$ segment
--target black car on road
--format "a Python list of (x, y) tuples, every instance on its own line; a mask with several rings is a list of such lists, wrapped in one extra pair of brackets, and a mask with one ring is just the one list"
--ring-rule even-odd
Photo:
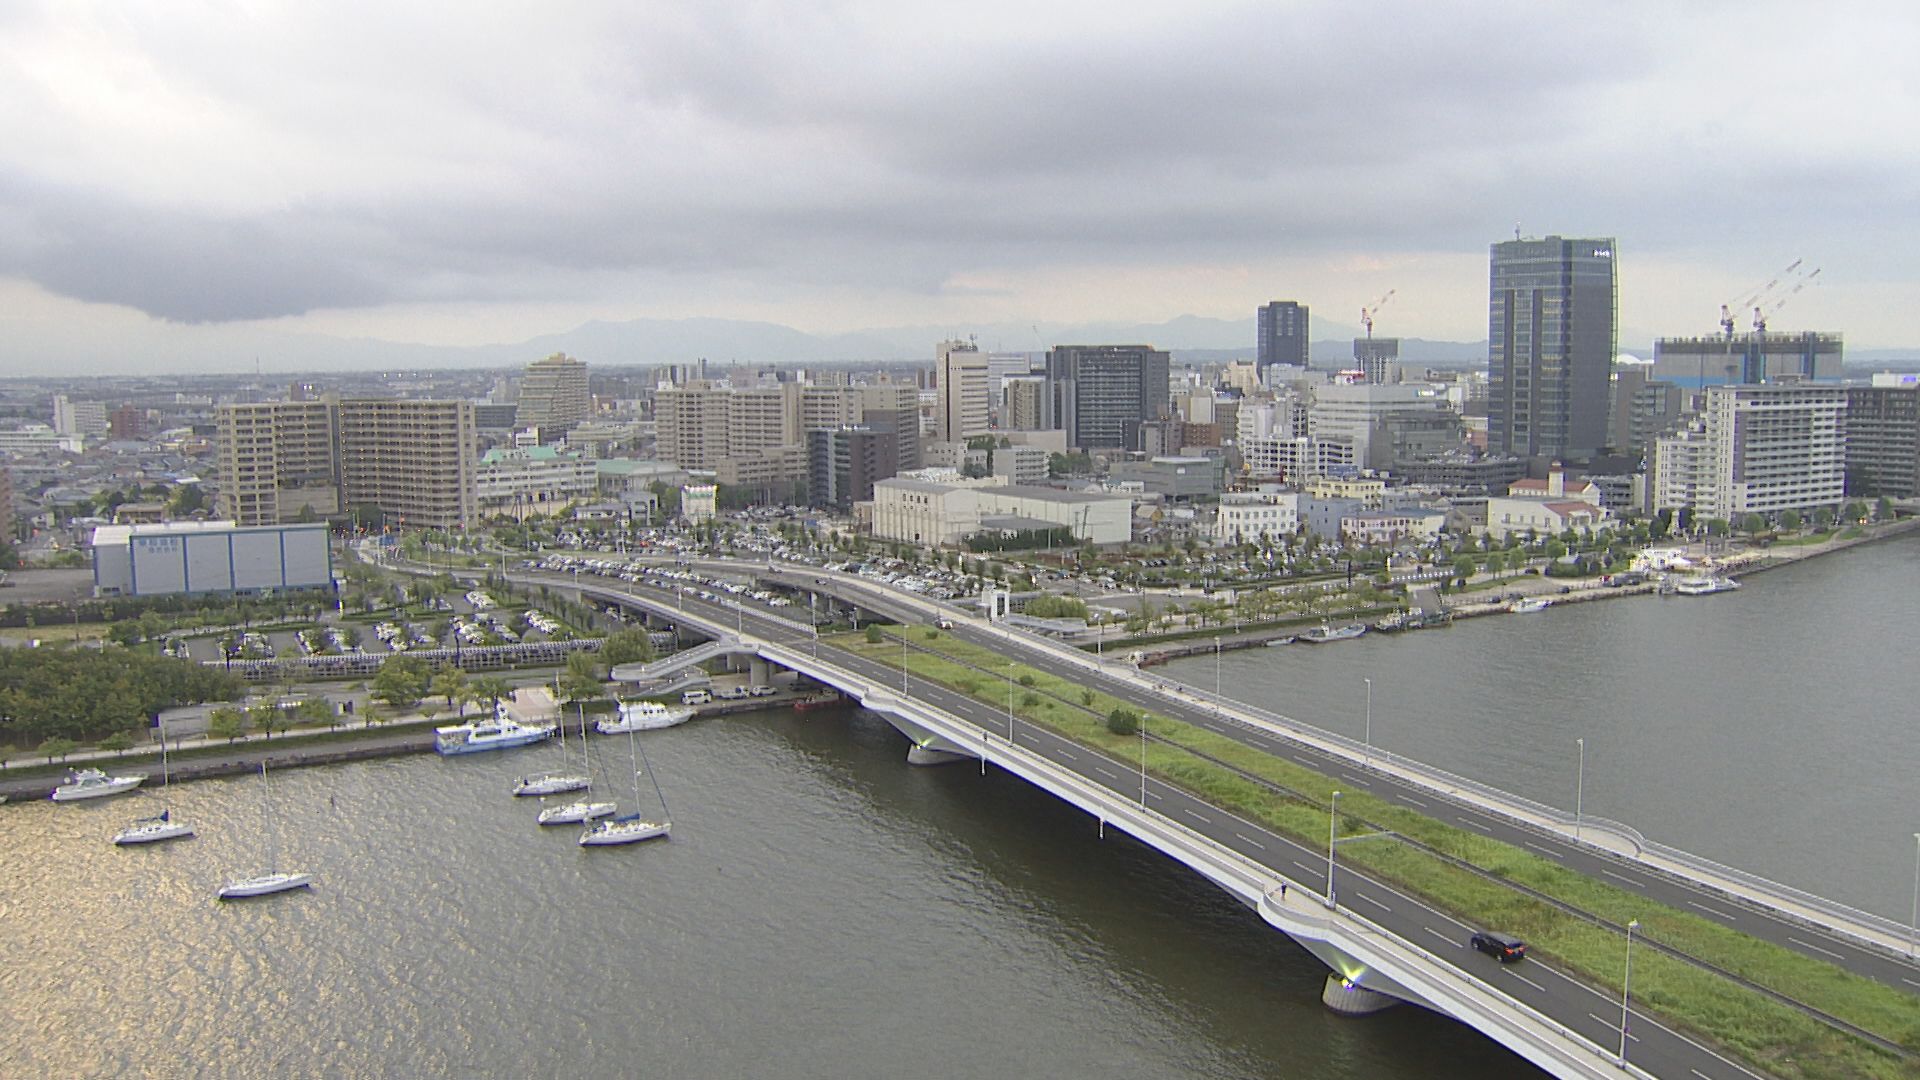
[(1523, 959), (1527, 951), (1527, 944), (1520, 939), (1506, 934), (1491, 931), (1481, 931), (1473, 934), (1470, 939), (1470, 943), (1473, 948), (1491, 956), (1503, 963), (1510, 963)]

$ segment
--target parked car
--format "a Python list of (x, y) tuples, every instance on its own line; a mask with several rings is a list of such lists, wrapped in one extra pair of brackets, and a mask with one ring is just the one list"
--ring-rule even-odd
[(777, 692), (775, 687), (768, 685), (758, 685), (753, 687), (748, 691), (751, 696), (758, 697), (772, 696)]
[(703, 689), (685, 690), (680, 697), (684, 705), (697, 705), (709, 703), (713, 700), (713, 695), (707, 690)]
[(1494, 957), (1502, 963), (1511, 963), (1523, 959), (1527, 952), (1527, 944), (1522, 940), (1507, 934), (1491, 931), (1478, 931), (1471, 936), (1470, 943), (1473, 948)]

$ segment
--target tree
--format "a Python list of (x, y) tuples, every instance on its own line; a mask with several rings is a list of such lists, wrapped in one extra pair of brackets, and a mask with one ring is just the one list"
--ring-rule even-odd
[(431, 676), (423, 661), (405, 656), (393, 656), (383, 662), (373, 681), (371, 695), (397, 712), (410, 710), (418, 706), (430, 686)]
[(79, 744), (73, 740), (56, 736), (45, 739), (39, 744), (38, 751), (50, 764), (57, 758), (64, 760), (70, 754), (79, 748)]
[(1095, 692), (1089, 689), (1082, 689), (1079, 696), (1082, 705), (1089, 707), (1093, 705), (1096, 697)]
[(118, 753), (131, 749), (134, 742), (132, 735), (122, 730), (100, 740), (97, 745), (99, 750)]
[(1813, 520), (1816, 528), (1823, 531), (1831, 527), (1834, 521), (1834, 513), (1830, 508), (1820, 507), (1813, 512)]
[(569, 703), (577, 703), (602, 697), (603, 688), (599, 667), (590, 653), (576, 652), (568, 656), (566, 666), (560, 677), (561, 690)]
[(472, 679), (470, 690), (476, 703), (484, 702), (488, 707), (489, 714), (496, 712), (499, 702), (511, 696), (512, 687), (508, 680), (503, 677), (495, 675), (483, 675)]
[(465, 672), (459, 667), (449, 664), (443, 664), (433, 675), (431, 681), (431, 691), (434, 696), (443, 698), (447, 701), (448, 709), (456, 711), (456, 716), (462, 715), (464, 711), (463, 707), (469, 693), (468, 680)]
[(246, 716), (240, 709), (228, 706), (214, 709), (209, 715), (207, 733), (210, 738), (224, 738), (230, 743), (238, 739), (246, 732)]
[(1789, 509), (1782, 512), (1779, 519), (1781, 529), (1790, 532), (1798, 531), (1802, 524), (1802, 518), (1799, 512), (1795, 510)]
[(1567, 544), (1559, 538), (1555, 538), (1547, 542), (1545, 553), (1549, 560), (1557, 562), (1568, 554)]
[(326, 724), (331, 727), (337, 722), (337, 717), (331, 703), (325, 698), (316, 696), (303, 699), (296, 708), (295, 715), (300, 722), (310, 725)]
[(1475, 561), (1470, 555), (1462, 554), (1455, 558), (1453, 566), (1453, 576), (1464, 583), (1475, 571)]
[(884, 639), (884, 633), (877, 624), (870, 624), (866, 627), (865, 634), (866, 640), (868, 644), (881, 644)]
[(649, 634), (642, 628), (629, 628), (616, 631), (607, 637), (600, 652), (601, 660), (610, 668), (629, 663), (643, 663), (652, 661), (656, 654)]
[(1133, 710), (1125, 707), (1116, 707), (1107, 716), (1107, 728), (1111, 734), (1122, 736), (1131, 736), (1140, 730), (1141, 716)]
[(246, 712), (247, 721), (270, 739), (276, 731), (284, 731), (289, 725), (289, 721), (284, 711), (275, 702), (266, 702), (250, 707)]

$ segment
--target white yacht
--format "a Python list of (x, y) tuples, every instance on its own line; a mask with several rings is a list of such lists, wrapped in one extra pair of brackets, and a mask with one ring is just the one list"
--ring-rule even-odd
[(1682, 577), (1674, 581), (1672, 587), (1674, 592), (1681, 595), (1695, 596), (1735, 590), (1740, 587), (1740, 582), (1728, 577), (1715, 575)]
[(513, 791), (515, 797), (541, 797), (585, 790), (591, 786), (591, 779), (587, 775), (564, 772), (550, 772), (517, 778)]
[(598, 721), (594, 727), (600, 734), (609, 735), (667, 728), (686, 722), (694, 715), (694, 709), (682, 707), (669, 707), (652, 700), (620, 701), (618, 718)]
[(552, 737), (558, 727), (553, 724), (523, 724), (513, 719), (501, 708), (492, 719), (471, 721), (461, 724), (435, 728), (435, 750), (442, 755), (454, 755), (520, 747)]
[(1542, 597), (1527, 597), (1513, 602), (1508, 608), (1509, 612), (1522, 614), (1535, 613), (1546, 610), (1551, 605), (1552, 600)]
[(145, 774), (110, 776), (96, 767), (68, 771), (65, 782), (55, 788), (51, 794), (52, 801), (62, 802), (109, 796), (130, 791), (137, 787), (147, 778)]
[(543, 826), (586, 823), (614, 815), (617, 810), (616, 803), (581, 800), (545, 808), (538, 815), (538, 824)]
[(163, 773), (162, 793), (163, 807), (160, 814), (137, 820), (114, 835), (113, 843), (123, 846), (144, 844), (194, 836), (194, 829), (185, 822), (172, 819), (170, 802), (170, 772), (168, 766), (165, 734), (163, 729), (161, 741), (161, 757)]
[[(670, 821), (663, 795), (649, 763), (647, 771), (655, 789), (661, 808), (661, 814), (657, 820), (649, 819), (636, 812), (612, 817), (597, 822), (582, 833), (577, 844), (581, 846), (606, 846), (623, 845), (668, 836), (670, 831)], [(640, 768), (635, 754), (636, 741), (629, 731), (630, 757), (634, 763), (634, 791), (636, 805), (639, 800), (639, 786)]]
[(222, 900), (258, 897), (311, 886), (313, 876), (307, 872), (279, 871), (275, 868), (276, 860), (275, 832), (266, 763), (262, 761), (261, 768), (263, 791), (263, 811), (265, 815), (269, 870), (265, 874), (233, 880), (219, 890), (217, 896)]

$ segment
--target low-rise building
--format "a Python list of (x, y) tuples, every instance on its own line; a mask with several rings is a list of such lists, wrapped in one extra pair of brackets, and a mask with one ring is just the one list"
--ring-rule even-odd
[(874, 484), (873, 528), (875, 537), (932, 546), (959, 545), (968, 537), (991, 528), (1012, 531), (1053, 527), (1067, 527), (1075, 538), (1099, 544), (1125, 543), (1131, 536), (1131, 500), (1123, 496), (1069, 492), (1052, 489), (961, 480), (936, 481), (915, 477), (897, 477)]
[(595, 462), (578, 454), (562, 453), (548, 446), (523, 449), (491, 449), (481, 459), (476, 472), (477, 498), (482, 515), (507, 515), (521, 520), (534, 513), (547, 514), (577, 502), (590, 502), (599, 496), (599, 473)]
[(331, 587), (333, 579), (328, 525), (321, 523), (242, 527), (229, 520), (138, 525), (102, 525), (93, 532), (94, 592), (100, 596), (148, 596), (190, 593), (231, 593)]
[(1296, 492), (1284, 491), (1274, 487), (1264, 487), (1259, 491), (1223, 493), (1218, 504), (1212, 536), (1216, 543), (1235, 544), (1274, 540), (1284, 535), (1291, 535), (1298, 530), (1300, 495)]
[(1586, 479), (1568, 481), (1560, 464), (1554, 463), (1545, 479), (1525, 478), (1509, 484), (1507, 495), (1488, 499), (1485, 531), (1499, 541), (1517, 534), (1555, 535), (1570, 529), (1600, 528), (1613, 523), (1614, 515), (1603, 506), (1601, 488)]

